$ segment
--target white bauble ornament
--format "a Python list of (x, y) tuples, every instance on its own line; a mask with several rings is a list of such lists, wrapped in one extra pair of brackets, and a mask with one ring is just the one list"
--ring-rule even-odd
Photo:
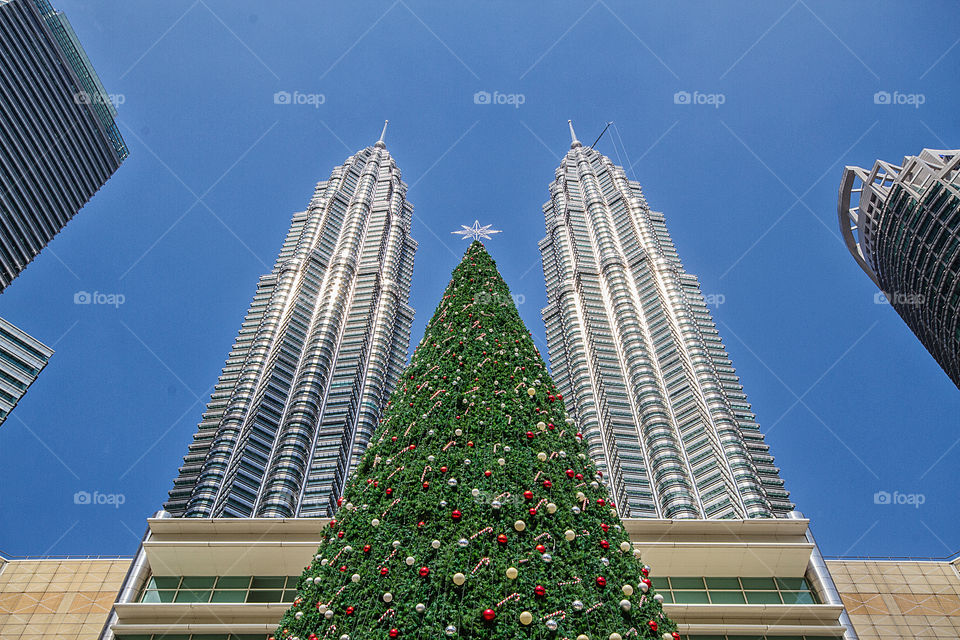
[(476, 498), (477, 496), (478, 498), (480, 494), (480, 490), (477, 488), (473, 488), (471, 491), (471, 495)]
[(328, 562), (329, 563), (328, 559), (324, 558), (325, 559), (321, 560), (321, 566), (327, 566)]
[(332, 609), (328, 609), (324, 614), (325, 619), (330, 619), (334, 616), (334, 612)]
[(401, 542), (398, 540), (394, 540), (392, 543), (393, 548), (397, 549), (398, 548), (401, 546)]
[(303, 613), (302, 611), (298, 611), (295, 615), (295, 619), (299, 620), (303, 617)]
[(566, 458), (567, 453), (563, 450), (559, 450), (558, 454), (561, 459)]
[(458, 572), (453, 575), (452, 579), (454, 583), (458, 586), (464, 584), (466, 578), (464, 574)]
[(407, 556), (405, 559), (405, 563), (409, 566), (411, 566), (415, 563), (415, 559), (411, 556)]
[(630, 550), (631, 546), (629, 542), (628, 541), (624, 541), (620, 543), (620, 550), (623, 552), (627, 552)]
[(504, 458), (499, 458), (498, 461), (497, 461), (500, 466), (505, 466), (506, 462)]
[(322, 557), (320, 554), (316, 554), (318, 555), (315, 555), (315, 561), (321, 561)]
[(340, 636), (339, 640), (350, 640), (350, 636), (348, 634), (344, 634)]
[(318, 576), (318, 577), (313, 578), (313, 582), (315, 585), (319, 585), (321, 583), (322, 579)]
[(588, 636), (584, 634), (581, 634), (577, 636), (576, 640), (589, 640), (589, 638)]
[(633, 554), (636, 559), (640, 559), (641, 555), (642, 555), (640, 550), (635, 548)]
[(564, 532), (564, 538), (568, 541), (573, 541), (576, 537), (576, 533), (572, 530), (569, 529)]
[(609, 559), (605, 557), (602, 557), (601, 559), (601, 563), (605, 565), (603, 566), (609, 566)]
[(532, 614), (528, 611), (524, 611), (519, 615), (519, 620), (524, 626), (531, 624), (533, 618)]
[(528, 396), (532, 397), (536, 395), (536, 390), (533, 388), (531, 387), (527, 389)]
[(578, 515), (581, 513), (581, 509), (579, 507), (575, 506), (571, 508), (571, 510), (573, 514)]
[(552, 558), (551, 554), (545, 552), (542, 556), (542, 560), (546, 563), (548, 563), (552, 562)]
[(435, 456), (433, 455), (429, 455), (427, 459), (428, 462), (432, 464), (433, 463), (435, 462)]
[(458, 540), (458, 545), (463, 548), (469, 545), (469, 540), (465, 538), (462, 538)]
[(465, 466), (469, 466), (471, 464), (471, 460), (469, 459), (465, 459), (464, 458), (463, 463)]
[(452, 487), (453, 487), (457, 486), (458, 482), (455, 478), (450, 478), (448, 481), (448, 485)]
[(457, 628), (453, 625), (448, 625), (445, 629), (445, 633), (448, 637), (456, 635), (457, 631)]
[(662, 595), (658, 593), (654, 596), (654, 600), (659, 603), (662, 603), (664, 599), (663, 595)]
[(502, 504), (497, 500), (495, 500), (491, 502), (491, 507), (495, 510), (499, 510), (502, 506)]
[(351, 581), (355, 583), (359, 582), (361, 578), (362, 577), (358, 574), (353, 574), (351, 577)]
[(592, 489), (596, 490), (599, 489), (599, 485), (596, 481), (592, 481), (590, 485)]
[(514, 567), (509, 567), (506, 571), (506, 576), (510, 579), (512, 580), (517, 578), (518, 574), (518, 570)]
[(665, 640), (672, 640), (672, 634), (668, 632), (664, 632), (662, 636), (662, 639)]
[(629, 597), (629, 596), (633, 595), (634, 591), (632, 585), (628, 584), (624, 584), (622, 587), (622, 591), (624, 595)]
[(415, 605), (415, 610), (418, 614), (422, 614), (426, 611), (426, 607), (423, 603), (419, 603)]
[(536, 425), (539, 430), (544, 430), (546, 429), (546, 425), (543, 421), (539, 421)]
[(389, 592), (385, 592), (382, 597), (383, 601), (387, 603), (388, 603), (392, 602), (393, 598), (393, 594)]
[(557, 505), (553, 503), (547, 503), (546, 508), (548, 513), (551, 514), (555, 513), (557, 509)]
[(582, 491), (578, 491), (576, 494), (576, 500), (581, 501), (585, 500), (585, 495)]
[(546, 621), (545, 625), (549, 631), (556, 631), (558, 627), (558, 623), (553, 619), (551, 618)]
[(318, 606), (318, 611), (321, 615), (326, 613), (326, 612), (328, 608), (325, 604), (322, 604)]
[(537, 455), (538, 460), (542, 462), (547, 460), (547, 454), (544, 452), (539, 452)]
[(454, 432), (457, 437), (464, 435), (462, 429), (458, 428)]
[(625, 611), (629, 611), (631, 608), (631, 603), (628, 599), (623, 599), (619, 602), (619, 606)]
[(583, 609), (584, 605), (582, 601), (578, 600), (574, 600), (572, 603), (572, 606), (575, 611), (580, 611)]
[[(435, 435), (435, 431), (434, 429), (430, 429), (428, 432), (428, 435), (431, 436)], [(426, 415), (423, 416), (426, 417)]]
[(431, 543), (431, 547), (434, 549), (438, 549), (441, 545), (440, 541), (435, 539)]
[(622, 636), (618, 633), (615, 632), (610, 634), (609, 639), (610, 640), (622, 640)]
[(643, 593), (647, 593), (649, 589), (649, 585), (645, 583), (641, 582), (639, 586), (639, 587)]
[(514, 523), (514, 528), (519, 532), (523, 532), (526, 527), (526, 523), (522, 520), (518, 520)]
[(375, 518), (371, 521), (371, 525), (374, 527), (375, 527), (379, 526), (380, 522), (380, 520)]
[(510, 453), (512, 451), (512, 447), (508, 445), (506, 445), (505, 447), (504, 445), (504, 450), (506, 453)]

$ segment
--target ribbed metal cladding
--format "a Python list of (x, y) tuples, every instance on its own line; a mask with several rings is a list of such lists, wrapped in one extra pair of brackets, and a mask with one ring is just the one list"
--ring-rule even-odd
[[(46, 2), (31, 0), (0, 1), (0, 290), (5, 288), (69, 221), (119, 167), (127, 152), (105, 103), (110, 101), (97, 87), (101, 85), (75, 37), (62, 26), (68, 24), (62, 14), (53, 11)], [(59, 39), (51, 29), (51, 25), (58, 29)]]
[(844, 170), (838, 203), (839, 221), (846, 245), (855, 259), (955, 384), (960, 387), (960, 235), (960, 150), (941, 150), (925, 149), (917, 156), (906, 156), (900, 166), (878, 160), (871, 170), (848, 166)]
[(416, 242), (410, 236), (412, 206), (406, 201), (401, 172), (381, 141), (355, 154), (317, 186), (307, 211), (296, 214), (273, 270), (259, 279), (259, 287), (164, 508), (173, 515), (192, 517), (319, 517), (332, 515), (347, 477), (365, 448), (406, 361), (414, 310), (408, 304)]
[(567, 407), (575, 417), (594, 460), (607, 475), (624, 514), (633, 517), (692, 518), (747, 518), (784, 517), (793, 507), (702, 296), (697, 279), (684, 271), (661, 213), (650, 211), (638, 183), (627, 180), (623, 170), (598, 152), (574, 140), (550, 187), (551, 200), (543, 206), (547, 234), (540, 244), (549, 305), (543, 309), (552, 370)]

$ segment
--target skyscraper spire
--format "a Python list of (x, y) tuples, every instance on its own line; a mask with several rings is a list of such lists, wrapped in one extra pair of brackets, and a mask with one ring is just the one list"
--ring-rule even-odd
[(380, 137), (375, 145), (376, 147), (383, 148), (386, 146), (384, 140), (387, 127), (389, 120), (385, 120), (383, 128)]
[(364, 451), (405, 363), (414, 311), (408, 303), (416, 241), (409, 237), (412, 213), (400, 171), (381, 140), (351, 156), (316, 187), (306, 211), (296, 213), (273, 270), (261, 277), (253, 301), (164, 508), (176, 517), (320, 517), (332, 514), (350, 471)]
[(572, 124), (572, 120), (568, 120), (568, 124), (570, 132), (571, 138), (571, 149), (574, 148), (580, 147), (582, 146), (580, 142), (577, 138)]
[(549, 188), (550, 200), (544, 205), (546, 236), (540, 243), (549, 304), (543, 310), (554, 379), (578, 425), (593, 460), (609, 476), (616, 501), (636, 518), (781, 518), (794, 509), (710, 315), (696, 277), (685, 272), (670, 237), (663, 214), (649, 209), (639, 184), (628, 180), (623, 169), (595, 150), (579, 144), (571, 125), (572, 144)]

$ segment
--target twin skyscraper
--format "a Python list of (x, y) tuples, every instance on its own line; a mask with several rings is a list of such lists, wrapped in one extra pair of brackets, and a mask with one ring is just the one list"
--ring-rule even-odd
[[(684, 271), (661, 213), (650, 210), (638, 185), (607, 157), (578, 141), (571, 124), (571, 145), (549, 188), (550, 199), (544, 206), (546, 236), (540, 243), (548, 302), (543, 312), (554, 379), (625, 517), (693, 519), (784, 517), (794, 509), (700, 292), (696, 277)], [(319, 517), (332, 515), (349, 474), (359, 460), (405, 364), (414, 310), (408, 304), (416, 243), (411, 237), (412, 206), (406, 200), (407, 187), (382, 139), (351, 156), (316, 187), (306, 211), (296, 214), (273, 270), (260, 278), (257, 290), (164, 508), (174, 517)]]

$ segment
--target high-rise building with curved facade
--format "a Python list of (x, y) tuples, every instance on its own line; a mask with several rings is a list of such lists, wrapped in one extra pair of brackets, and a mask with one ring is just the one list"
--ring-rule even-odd
[(685, 271), (667, 229), (663, 214), (650, 209), (637, 182), (628, 180), (622, 168), (594, 149), (580, 144), (571, 128), (572, 144), (549, 187), (551, 199), (543, 206), (547, 236), (539, 243), (547, 289), (548, 306), (543, 311), (553, 375), (567, 407), (575, 417), (595, 462), (606, 473), (624, 516), (644, 518), (782, 518), (794, 509), (705, 302), (696, 277)]
[(905, 157), (899, 166), (878, 159), (872, 169), (848, 166), (844, 169), (838, 199), (838, 217), (845, 244), (859, 266), (881, 290), (876, 299), (893, 307), (956, 385), (960, 387), (960, 237), (960, 150), (941, 150), (925, 149), (918, 155)]
[(164, 509), (172, 515), (191, 517), (315, 517), (332, 515), (349, 473), (363, 451), (405, 363), (414, 311), (407, 303), (417, 242), (410, 237), (412, 207), (405, 198), (407, 187), (382, 138), (377, 143), (354, 154), (317, 185), (306, 211), (296, 214), (273, 270), (259, 279), (258, 288)]

